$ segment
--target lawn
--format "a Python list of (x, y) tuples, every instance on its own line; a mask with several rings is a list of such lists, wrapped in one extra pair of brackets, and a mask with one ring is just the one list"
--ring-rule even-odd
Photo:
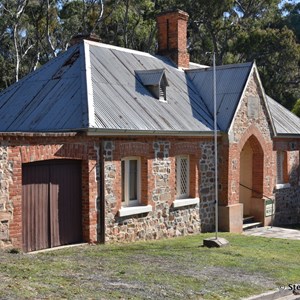
[(0, 299), (161, 299), (238, 299), (298, 282), (300, 278), (299, 257), (300, 241), (256, 237), (222, 233), (221, 236), (229, 240), (230, 246), (222, 248), (210, 248), (201, 247), (203, 239), (214, 235), (204, 234), (165, 240), (127, 244), (103, 245), (89, 245), (81, 246), (37, 254), (29, 254), (0, 252)]

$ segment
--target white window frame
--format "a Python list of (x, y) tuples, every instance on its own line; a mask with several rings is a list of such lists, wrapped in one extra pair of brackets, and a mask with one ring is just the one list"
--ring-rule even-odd
[[(176, 156), (176, 199), (185, 199), (189, 198), (190, 194), (190, 159), (188, 155), (179, 155), (181, 156)], [(186, 187), (187, 191), (184, 193), (182, 193), (181, 179), (180, 181), (181, 176), (181, 163), (180, 163), (182, 159), (187, 159), (187, 163), (186, 178)]]
[[(133, 156), (131, 157), (126, 157), (121, 160), (121, 174), (122, 194), (122, 199), (121, 199), (123, 207), (127, 207), (136, 206), (140, 205), (141, 191), (141, 161), (140, 157)], [(130, 173), (129, 175), (130, 169), (130, 161), (132, 161), (135, 160), (137, 161), (137, 199), (130, 200), (130, 194), (129, 196), (130, 190)], [(123, 177), (122, 166), (122, 162), (124, 162), (124, 180)], [(124, 181), (124, 195), (123, 192), (123, 179)]]

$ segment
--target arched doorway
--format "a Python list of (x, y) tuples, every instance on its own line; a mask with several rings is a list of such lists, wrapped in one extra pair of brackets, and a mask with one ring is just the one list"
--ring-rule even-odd
[(253, 134), (247, 141), (244, 145), (240, 153), (240, 175), (239, 198), (239, 202), (243, 204), (243, 213), (244, 217), (249, 216), (253, 216), (255, 221), (263, 222), (264, 216), (264, 210), (262, 206), (263, 188), (263, 175), (264, 155), (263, 150), (257, 138)]

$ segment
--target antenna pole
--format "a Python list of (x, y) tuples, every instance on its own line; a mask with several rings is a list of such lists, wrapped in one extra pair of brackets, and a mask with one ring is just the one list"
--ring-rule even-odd
[(217, 113), (216, 92), (216, 71), (215, 56), (215, 52), (213, 52), (213, 91), (214, 111), (214, 146), (215, 152), (214, 150), (215, 166), (215, 238), (218, 239), (218, 157), (217, 136)]

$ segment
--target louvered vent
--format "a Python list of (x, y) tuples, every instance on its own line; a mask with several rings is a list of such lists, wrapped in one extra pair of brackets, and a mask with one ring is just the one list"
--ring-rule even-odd
[(164, 86), (159, 86), (159, 100), (164, 101), (166, 101), (166, 87)]
[(141, 83), (150, 91), (153, 96), (163, 102), (166, 102), (167, 98), (166, 92), (166, 88), (168, 85), (168, 83), (165, 72), (165, 69), (157, 69), (153, 70), (145, 70), (135, 71), (136, 74)]

